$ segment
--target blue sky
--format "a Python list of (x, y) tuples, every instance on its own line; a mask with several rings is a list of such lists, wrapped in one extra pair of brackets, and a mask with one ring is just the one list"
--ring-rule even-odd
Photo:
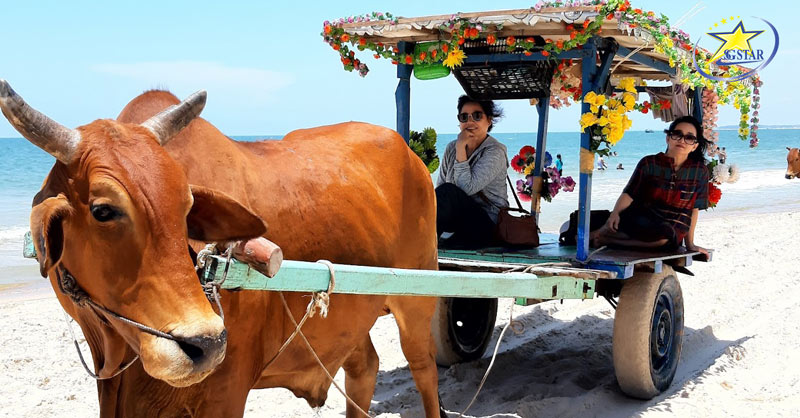
[[(242, 2), (152, 1), (122, 2), (54, 1), (33, 1), (4, 3), (0, 28), (0, 73), (28, 103), (68, 127), (80, 126), (99, 118), (114, 118), (129, 100), (149, 88), (167, 88), (182, 98), (199, 89), (208, 90), (208, 102), (203, 116), (229, 135), (281, 135), (296, 129), (356, 119), (395, 128), (394, 90), (396, 85), (396, 68), (386, 60), (368, 60), (371, 71), (366, 78), (343, 71), (337, 55), (319, 37), (323, 20), (378, 11), (409, 17), (485, 10), (532, 7), (535, 1), (511, 1), (488, 3), (484, 1), (346, 1)], [(781, 36), (781, 47), (774, 61), (763, 72), (761, 124), (799, 124), (795, 109), (798, 84), (794, 64), (800, 57), (800, 50), (794, 42), (798, 39), (797, 6), (792, 3), (772, 1), (704, 1), (705, 8), (681, 27), (697, 39), (705, 33), (710, 25), (727, 15), (758, 16), (773, 22)], [(412, 80), (412, 130), (431, 126), (441, 133), (457, 132), (455, 100), (463, 92), (453, 77), (432, 81)], [(495, 128), (499, 132), (532, 132), (536, 126), (536, 109), (519, 100), (502, 102), (508, 116)], [(667, 2), (632, 0), (633, 6), (666, 14), (675, 22), (698, 2), (681, 0)], [(550, 131), (577, 131), (578, 108), (574, 107), (550, 113)], [(662, 129), (664, 124), (647, 115), (635, 114), (633, 130)], [(737, 124), (739, 115), (731, 108), (721, 110), (720, 124)], [(0, 118), (0, 137), (19, 136), (4, 118)], [(707, 48), (713, 46), (706, 35), (700, 43)]]

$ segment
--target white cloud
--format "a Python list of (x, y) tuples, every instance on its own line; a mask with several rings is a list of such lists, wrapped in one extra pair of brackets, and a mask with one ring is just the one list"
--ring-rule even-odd
[(93, 66), (92, 70), (101, 73), (123, 77), (148, 84), (144, 88), (166, 88), (174, 91), (194, 91), (202, 89), (210, 91), (219, 91), (228, 96), (245, 96), (256, 102), (270, 101), (277, 98), (277, 91), (292, 84), (295, 80), (292, 74), (254, 68), (238, 67), (232, 67), (213, 62), (195, 61), (171, 61), (167, 62), (145, 62), (126, 64), (101, 64)]

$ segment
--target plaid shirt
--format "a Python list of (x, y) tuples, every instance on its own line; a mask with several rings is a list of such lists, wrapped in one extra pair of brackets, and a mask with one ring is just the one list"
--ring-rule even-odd
[(651, 208), (655, 214), (671, 224), (680, 244), (688, 232), (691, 224), (692, 209), (706, 209), (708, 205), (708, 192), (709, 174), (704, 162), (688, 159), (684, 163), (678, 170), (674, 169), (674, 160), (663, 153), (644, 157), (638, 164), (623, 192), (633, 197), (634, 204), (639, 204)]

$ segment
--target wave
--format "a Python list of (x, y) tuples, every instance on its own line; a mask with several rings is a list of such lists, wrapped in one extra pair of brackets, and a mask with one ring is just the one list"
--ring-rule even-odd
[(12, 227), (4, 228), (0, 228), (0, 245), (13, 242), (22, 242), (25, 234), (30, 229), (26, 226), (14, 226)]
[(740, 178), (736, 183), (728, 184), (728, 183), (721, 185), (721, 190), (726, 191), (746, 191), (758, 189), (762, 189), (789, 187), (800, 186), (800, 181), (785, 179), (785, 170), (758, 170), (754, 171), (747, 171), (741, 172)]

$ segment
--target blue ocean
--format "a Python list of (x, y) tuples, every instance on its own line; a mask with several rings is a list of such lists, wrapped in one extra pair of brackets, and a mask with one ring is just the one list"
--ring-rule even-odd
[[(701, 218), (727, 212), (768, 212), (800, 210), (800, 180), (785, 180), (787, 146), (800, 147), (800, 130), (759, 130), (761, 144), (755, 149), (749, 148), (748, 142), (739, 140), (735, 131), (720, 131), (719, 143), (727, 149), (727, 163), (737, 165), (742, 173), (737, 183), (721, 185), (722, 198), (718, 206), (703, 213)], [(0, 235), (0, 270), (4, 273), (0, 279), (0, 284), (34, 280), (37, 276), (35, 261), (22, 258), (22, 237), (28, 229), (31, 202), (54, 162), (52, 157), (22, 138), (1, 138), (0, 143)], [(618, 156), (606, 158), (608, 170), (593, 172), (592, 209), (611, 209), (641, 156), (663, 151), (666, 147), (664, 133), (649, 133), (631, 130), (614, 148)], [(577, 189), (571, 193), (561, 192), (550, 202), (543, 202), (540, 223), (542, 231), (555, 232), (579, 203)], [(575, 133), (548, 133), (547, 149), (552, 155), (561, 154), (564, 164), (564, 176), (572, 176), (578, 182), (578, 165), (579, 135)], [(507, 145), (510, 159), (525, 145), (535, 145), (537, 133), (492, 133), (496, 138)], [(456, 134), (440, 134), (436, 145), (441, 156), (447, 143), (455, 139)], [(233, 137), (238, 140), (249, 141), (264, 139), (279, 140), (276, 136)], [(512, 181), (522, 177), (516, 173), (509, 171)], [(615, 169), (621, 163), (625, 170)]]

